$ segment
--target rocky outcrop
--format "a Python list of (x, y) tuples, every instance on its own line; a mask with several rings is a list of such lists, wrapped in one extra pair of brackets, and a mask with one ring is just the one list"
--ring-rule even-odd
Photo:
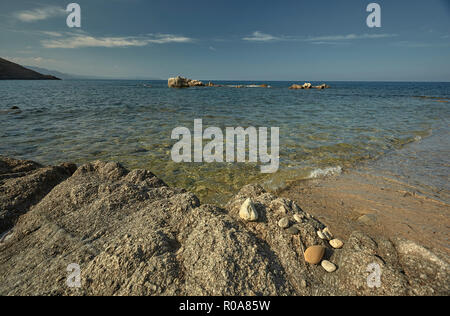
[[(194, 195), (181, 189), (170, 188), (150, 172), (143, 170), (128, 171), (117, 163), (96, 162), (80, 166), (72, 176), (58, 185), (27, 213), (21, 217), (9, 235), (0, 242), (0, 295), (276, 295), (449, 295), (449, 260), (409, 241), (397, 239), (390, 240), (378, 239), (356, 232), (338, 249), (332, 248), (328, 239), (335, 238), (326, 226), (290, 200), (278, 198), (256, 185), (245, 186), (224, 208), (208, 205), (201, 205)], [(67, 267), (74, 262), (81, 267), (81, 288), (71, 288), (66, 285)], [(377, 263), (382, 273), (380, 288), (368, 287), (369, 266)], [(323, 249), (322, 258), (315, 257), (316, 262), (322, 261), (322, 266), (305, 262), (305, 250), (317, 245)], [(25, 172), (40, 170), (40, 166), (30, 162), (23, 166)], [(319, 230), (326, 239), (318, 237)], [(280, 227), (279, 223), (283, 218), (285, 223)]]
[(52, 167), (45, 167), (39, 164), (29, 161), (22, 161), (0, 156), (0, 235), (6, 231), (13, 227), (19, 216), (27, 212), (31, 206), (36, 204), (57, 185), (68, 178), (76, 170), (76, 166), (72, 164), (64, 164), (60, 166)]
[[(202, 82), (198, 80), (193, 80), (178, 76), (178, 77), (168, 79), (168, 87), (171, 88), (180, 88), (199, 87), (204, 86), (206, 85)], [(209, 83), (208, 86), (211, 86), (211, 83)]]
[(314, 86), (310, 83), (306, 83), (302, 85), (294, 84), (288, 89), (294, 90), (305, 89), (320, 89), (318, 90), (327, 89), (331, 87), (325, 84), (317, 85), (319, 86)]

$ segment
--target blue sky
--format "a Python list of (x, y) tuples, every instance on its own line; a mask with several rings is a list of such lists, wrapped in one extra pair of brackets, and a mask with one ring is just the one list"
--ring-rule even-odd
[[(265, 0), (170, 0), (42, 0), (36, 1), (6, 0), (0, 2), (0, 56), (24, 64), (75, 74), (103, 76), (114, 78), (166, 78), (180, 74), (192, 78), (216, 80), (266, 80), (323, 81), (346, 80), (400, 81), (450, 81), (450, 0), (387, 0), (383, 1), (345, 0), (312, 1), (296, 0), (269, 1)], [(67, 28), (65, 8), (72, 1), (79, 3), (82, 11), (82, 29)], [(366, 7), (371, 2), (380, 3), (382, 10), (382, 28), (368, 28)]]

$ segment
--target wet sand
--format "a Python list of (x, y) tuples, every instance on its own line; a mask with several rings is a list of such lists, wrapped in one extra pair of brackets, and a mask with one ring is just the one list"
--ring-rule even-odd
[(389, 238), (398, 237), (406, 238), (433, 249), (450, 255), (449, 239), (450, 225), (450, 205), (436, 198), (431, 197), (421, 192), (420, 188), (386, 177), (359, 171), (349, 171), (340, 175), (323, 179), (299, 181), (290, 183), (287, 187), (277, 192), (281, 196), (294, 200), (306, 211), (312, 214), (331, 228), (335, 235), (347, 238), (353, 230), (360, 230), (374, 236), (381, 236)]

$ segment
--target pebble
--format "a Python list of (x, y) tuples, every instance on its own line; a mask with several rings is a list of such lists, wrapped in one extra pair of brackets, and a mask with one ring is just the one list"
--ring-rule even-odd
[(278, 226), (281, 228), (288, 228), (289, 226), (289, 221), (288, 217), (286, 217), (282, 218), (278, 223)]
[(287, 213), (287, 211), (285, 207), (283, 206), (282, 206), (278, 209), (278, 213), (282, 215), (286, 215)]
[(327, 238), (328, 240), (332, 240), (333, 239), (333, 235), (327, 226), (324, 230), (323, 228), (323, 231), (322, 231)]
[(341, 249), (343, 246), (344, 245), (342, 241), (338, 239), (334, 239), (329, 242), (332, 247), (336, 249)]
[(303, 216), (299, 214), (295, 214), (294, 216), (294, 220), (298, 223), (302, 223), (303, 221)]
[(305, 260), (308, 263), (316, 265), (320, 263), (325, 253), (325, 247), (321, 246), (312, 246), (307, 249), (304, 254)]
[(290, 227), (287, 231), (288, 233), (292, 235), (296, 235), (300, 232), (298, 228), (294, 226)]
[(337, 268), (336, 267), (334, 264), (329, 261), (325, 260), (323, 260), (321, 264), (321, 265), (326, 271), (330, 273), (335, 272)]
[(255, 221), (258, 219), (258, 214), (253, 202), (250, 198), (243, 203), (240, 209), (240, 213), (239, 214), (242, 219), (250, 222)]
[(317, 234), (320, 239), (325, 240), (326, 238), (325, 234), (323, 232), (319, 231), (317, 231)]

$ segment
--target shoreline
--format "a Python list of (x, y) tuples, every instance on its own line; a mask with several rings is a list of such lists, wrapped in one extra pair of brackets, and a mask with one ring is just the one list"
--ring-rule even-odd
[[(449, 255), (437, 249), (430, 250), (413, 241), (394, 235), (387, 237), (355, 229), (348, 233), (345, 228), (316, 212), (307, 199), (295, 202), (295, 194), (286, 199), (267, 192), (259, 185), (246, 185), (223, 208), (201, 203), (195, 195), (183, 189), (171, 188), (148, 170), (127, 170), (118, 163), (97, 161), (77, 167), (70, 163), (47, 167), (31, 161), (21, 161), (0, 156), (0, 208), (8, 210), (0, 217), (12, 219), (0, 232), (6, 232), (0, 246), (0, 295), (201, 295), (230, 296), (341, 295), (449, 295), (450, 262)], [(79, 289), (67, 288), (64, 283), (67, 264), (79, 263), (87, 282)], [(380, 288), (367, 287), (367, 267), (374, 264), (380, 265), (383, 270), (383, 282)], [(244, 205), (249, 205), (256, 216), (245, 220)], [(320, 248), (322, 253), (313, 255), (311, 250)], [(309, 196), (302, 190), (301, 197)]]
[(319, 219), (330, 225), (331, 229), (338, 232), (341, 236), (349, 237), (352, 231), (360, 230), (373, 236), (380, 236), (386, 238), (403, 237), (414, 241), (433, 249), (437, 249), (450, 255), (449, 240), (450, 236), (449, 231), (450, 205), (439, 200), (431, 198), (402, 182), (395, 182), (388, 178), (374, 174), (367, 174), (356, 170), (344, 171), (341, 175), (317, 179), (294, 181), (285, 188), (276, 191), (277, 195), (294, 200), (301, 205)]

